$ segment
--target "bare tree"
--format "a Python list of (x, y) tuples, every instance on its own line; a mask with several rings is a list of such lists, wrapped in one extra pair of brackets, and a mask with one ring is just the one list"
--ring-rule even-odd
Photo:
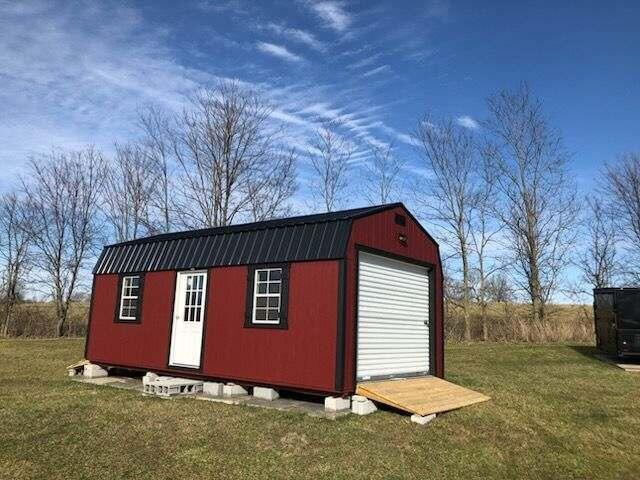
[(569, 261), (568, 253), (575, 235), (575, 221), (577, 214), (577, 203), (573, 185), (568, 176), (567, 165), (568, 155), (563, 147), (560, 135), (551, 128), (543, 114), (541, 102), (531, 97), (527, 84), (522, 84), (516, 91), (504, 90), (488, 98), (489, 119), (484, 123), (490, 139), (484, 151), (487, 164), (493, 176), (501, 200), (497, 205), (496, 212), (503, 223), (509, 239), (507, 247), (513, 255), (515, 273), (521, 280), (520, 285), (530, 298), (534, 325), (544, 327), (545, 306), (558, 284), (562, 271)]
[(482, 341), (488, 341), (488, 319), (487, 310), (490, 299), (488, 288), (490, 280), (494, 274), (504, 269), (506, 263), (499, 259), (492, 253), (491, 249), (499, 246), (495, 240), (503, 227), (501, 223), (497, 221), (493, 215), (493, 209), (497, 199), (495, 193), (495, 183), (489, 171), (483, 170), (483, 177), (475, 194), (472, 209), (472, 217), (470, 233), (471, 246), (476, 258), (474, 269), (476, 280), (475, 297), (480, 309), (480, 318), (482, 329)]
[(28, 233), (32, 237), (35, 251), (34, 264), (44, 275), (43, 281), (53, 299), (57, 319), (56, 332), (59, 336), (64, 335), (70, 302), (77, 288), (80, 274), (85, 262), (94, 252), (100, 241), (97, 220), (97, 205), (104, 175), (104, 163), (100, 154), (92, 148), (76, 152), (55, 152), (30, 159), (30, 175), (22, 180), (23, 188), (29, 211)]
[(604, 182), (603, 189), (611, 207), (611, 213), (619, 229), (626, 232), (625, 238), (630, 246), (626, 270), (626, 275), (630, 277), (632, 281), (637, 281), (640, 276), (640, 269), (638, 265), (640, 256), (636, 253), (640, 247), (640, 153), (626, 153), (621, 156), (616, 163), (606, 165), (604, 171)]
[(107, 169), (102, 191), (102, 209), (106, 218), (113, 229), (117, 242), (133, 239), (150, 230), (150, 204), (155, 192), (157, 184), (154, 165), (150, 159), (139, 145), (133, 143), (124, 145), (115, 144), (115, 157)]
[(169, 232), (173, 228), (175, 207), (172, 192), (173, 188), (172, 177), (174, 166), (173, 151), (171, 139), (172, 127), (171, 118), (166, 112), (155, 106), (149, 106), (140, 110), (139, 115), (139, 124), (143, 132), (143, 137), (141, 142), (142, 150), (149, 160), (152, 174), (155, 182), (155, 187), (151, 193), (150, 204), (150, 223), (147, 227), (149, 231)]
[(3, 267), (1, 299), (3, 303), (3, 313), (2, 332), (4, 336), (8, 335), (14, 309), (19, 297), (19, 293), (25, 276), (28, 272), (30, 267), (29, 247), (31, 242), (31, 238), (25, 226), (25, 203), (16, 193), (12, 192), (3, 195), (0, 199), (0, 257)]
[(296, 165), (297, 154), (293, 149), (278, 155), (274, 155), (273, 163), (268, 168), (270, 169), (265, 176), (252, 178), (248, 184), (248, 213), (250, 221), (261, 221), (273, 218), (283, 217), (292, 212), (288, 202), (295, 192), (297, 187), (296, 176)]
[(478, 166), (476, 150), (471, 132), (450, 119), (436, 120), (427, 114), (419, 123), (414, 135), (419, 145), (419, 149), (432, 176), (428, 182), (416, 186), (416, 201), (424, 212), (426, 217), (438, 223), (444, 234), (444, 240), (451, 248), (461, 263), (462, 276), (461, 289), (461, 303), (464, 326), (464, 340), (471, 340), (470, 306), (471, 298), (470, 236), (472, 212), (476, 195), (478, 179), (476, 174)]
[(619, 263), (617, 245), (619, 241), (619, 235), (610, 211), (603, 206), (601, 198), (594, 197), (586, 200), (588, 207), (587, 216), (584, 220), (584, 225), (587, 243), (583, 252), (579, 255), (577, 264), (582, 273), (584, 281), (593, 288), (601, 288), (611, 286), (620, 272), (621, 267)]
[(370, 149), (370, 160), (365, 167), (365, 196), (368, 202), (372, 204), (384, 204), (389, 203), (399, 196), (399, 176), (403, 163), (395, 153), (393, 145), (390, 143), (385, 146), (372, 146)]
[(352, 143), (337, 133), (338, 122), (326, 122), (316, 131), (312, 144), (314, 150), (311, 155), (311, 165), (315, 176), (311, 182), (311, 188), (323, 204), (325, 211), (330, 212), (340, 207), (347, 187), (347, 177), (350, 161), (354, 151)]
[(284, 154), (284, 149), (270, 123), (271, 107), (254, 92), (245, 89), (235, 82), (225, 82), (210, 90), (202, 90), (194, 97), (193, 102), (176, 121), (172, 136), (173, 151), (181, 171), (181, 180), (178, 207), (181, 223), (190, 228), (228, 225), (239, 217), (251, 215), (256, 201), (266, 198), (277, 202), (260, 212), (261, 218), (268, 212), (275, 212), (287, 202), (293, 193), (293, 188), (285, 188), (277, 192), (277, 198), (271, 197), (274, 187), (288, 182), (294, 174), (295, 156)]

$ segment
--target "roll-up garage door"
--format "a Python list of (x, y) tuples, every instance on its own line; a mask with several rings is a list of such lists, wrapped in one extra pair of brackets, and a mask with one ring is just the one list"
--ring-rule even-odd
[(358, 380), (421, 374), (427, 374), (429, 370), (429, 268), (369, 253), (359, 252), (358, 303), (357, 376)]

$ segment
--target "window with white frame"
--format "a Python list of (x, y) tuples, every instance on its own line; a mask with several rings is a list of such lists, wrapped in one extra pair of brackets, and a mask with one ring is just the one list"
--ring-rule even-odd
[(118, 320), (123, 321), (138, 321), (138, 311), (140, 295), (141, 281), (140, 275), (128, 275), (122, 277), (121, 283), (120, 304)]
[(266, 268), (262, 269), (256, 269), (254, 275), (254, 292), (252, 322), (255, 324), (279, 324), (281, 319), (280, 314), (281, 310), (282, 290), (282, 268)]

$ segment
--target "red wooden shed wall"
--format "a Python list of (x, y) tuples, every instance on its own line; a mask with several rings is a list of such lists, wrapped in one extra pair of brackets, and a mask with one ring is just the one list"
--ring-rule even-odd
[[(357, 251), (356, 246), (360, 245), (435, 265), (435, 305), (435, 375), (442, 377), (444, 373), (442, 297), (442, 274), (437, 244), (428, 237), (402, 207), (398, 207), (355, 220), (352, 227), (346, 259), (346, 267), (345, 296), (346, 300), (345, 327), (345, 348), (344, 393), (352, 393), (355, 389), (354, 341), (357, 311), (356, 307)], [(396, 213), (406, 216), (406, 226), (402, 227), (394, 222)], [(401, 244), (397, 238), (400, 233), (406, 235), (407, 239), (406, 245)]]
[(117, 295), (118, 275), (99, 275), (95, 277), (92, 311), (88, 335), (86, 358), (95, 363), (151, 370), (185, 376), (189, 375), (326, 392), (334, 392), (336, 345), (337, 304), (339, 264), (337, 260), (291, 263), (289, 286), (288, 329), (244, 328), (247, 266), (213, 268), (209, 270), (208, 298), (204, 330), (202, 367), (200, 371), (172, 370), (167, 364), (176, 272), (171, 271), (146, 273), (142, 296), (141, 322), (137, 324), (114, 323)]

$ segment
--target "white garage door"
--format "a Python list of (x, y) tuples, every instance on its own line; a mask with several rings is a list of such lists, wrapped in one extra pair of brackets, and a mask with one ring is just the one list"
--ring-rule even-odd
[(389, 377), (413, 374), (427, 374), (429, 370), (429, 272), (428, 268), (364, 252), (359, 253), (358, 294), (357, 378), (364, 380), (376, 377)]

